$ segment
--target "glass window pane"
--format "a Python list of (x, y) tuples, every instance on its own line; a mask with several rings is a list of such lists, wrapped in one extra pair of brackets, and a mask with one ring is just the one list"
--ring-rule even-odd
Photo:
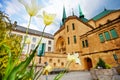
[(67, 24), (67, 32), (69, 32), (69, 29)]
[(105, 40), (102, 33), (100, 35), (99, 33), (100, 42), (104, 42)]
[(49, 40), (48, 43), (50, 46), (52, 42)]
[(35, 46), (35, 44), (31, 44), (31, 50), (34, 50)]
[(51, 51), (51, 47), (48, 47), (48, 51)]
[(88, 40), (85, 40), (86, 47), (88, 47)]
[(70, 40), (68, 36), (68, 44), (70, 44)]
[(118, 35), (115, 29), (111, 29), (113, 30), (110, 30), (110, 32), (112, 36), (112, 38), (117, 38), (118, 36)]
[(76, 43), (76, 36), (74, 36), (74, 43)]
[(82, 41), (82, 46), (84, 49), (85, 46), (84, 41)]
[(72, 25), (73, 30), (75, 30), (75, 27), (73, 22)]
[(109, 32), (104, 32), (106, 40), (110, 40), (110, 36)]
[(36, 38), (34, 36), (32, 39), (33, 42), (36, 42)]

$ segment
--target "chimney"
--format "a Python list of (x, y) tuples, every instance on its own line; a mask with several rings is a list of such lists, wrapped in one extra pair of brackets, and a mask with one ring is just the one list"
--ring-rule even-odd
[(15, 21), (13, 25), (13, 27), (16, 27), (17, 23), (17, 21)]

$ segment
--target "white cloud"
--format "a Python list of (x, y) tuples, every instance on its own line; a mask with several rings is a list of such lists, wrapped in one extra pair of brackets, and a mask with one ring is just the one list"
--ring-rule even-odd
[(6, 6), (5, 10), (7, 14), (8, 13), (10, 14), (8, 15), (13, 15), (20, 12), (22, 7), (21, 7), (19, 2), (17, 1), (19, 0), (10, 0), (12, 1), (5, 0), (4, 2)]
[(0, 8), (2, 8), (2, 4), (0, 2)]
[[(40, 1), (38, 2), (42, 4), (39, 4), (44, 6), (44, 8), (38, 13), (41, 14), (42, 14), (43, 9), (44, 10), (50, 13), (55, 13), (56, 15), (55, 24), (53, 24), (49, 26), (46, 28), (46, 32), (54, 34), (53, 33), (57, 30), (59, 29), (61, 20), (62, 19), (63, 11), (63, 4), (65, 7), (67, 16), (73, 15), (72, 14), (72, 7), (75, 13), (75, 15), (79, 15), (78, 8), (79, 4), (86, 18), (91, 18), (96, 10), (100, 8), (99, 7), (103, 6), (103, 2), (105, 1), (97, 0), (86, 0), (88, 1), (84, 0), (39, 0), (41, 1), (37, 0)], [(17, 1), (19, 0), (10, 0), (12, 1), (5, 0), (6, 7), (5, 10), (6, 8), (6, 13), (10, 15), (11, 18), (12, 16), (12, 20), (17, 21), (18, 21), (18, 24), (26, 27), (26, 26), (28, 23), (29, 17), (26, 11), (25, 12), (25, 8)], [(36, 18), (32, 18), (32, 22), (30, 28), (35, 29), (42, 31), (44, 24), (42, 19), (39, 19), (35, 17)]]

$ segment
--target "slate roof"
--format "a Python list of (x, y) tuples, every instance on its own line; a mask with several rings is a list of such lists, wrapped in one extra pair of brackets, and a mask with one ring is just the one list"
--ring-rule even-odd
[[(28, 29), (22, 26), (17, 25), (14, 27), (12, 27), (12, 30), (21, 32), (26, 33), (26, 29)], [(41, 36), (42, 34), (42, 32), (37, 30), (29, 29), (28, 32), (28, 34), (31, 34)], [(44, 37), (51, 38), (53, 39), (55, 37), (53, 35), (48, 33), (44, 33)]]
[(83, 17), (81, 18), (80, 19), (84, 22), (88, 22), (88, 19), (87, 19)]
[(95, 21), (101, 18), (114, 11), (116, 10), (108, 10), (106, 9), (100, 13), (91, 19), (93, 19)]

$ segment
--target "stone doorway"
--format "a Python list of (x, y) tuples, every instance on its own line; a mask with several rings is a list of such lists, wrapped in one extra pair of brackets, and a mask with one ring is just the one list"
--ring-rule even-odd
[(91, 58), (85, 58), (85, 62), (86, 70), (91, 70), (89, 69), (93, 67)]

